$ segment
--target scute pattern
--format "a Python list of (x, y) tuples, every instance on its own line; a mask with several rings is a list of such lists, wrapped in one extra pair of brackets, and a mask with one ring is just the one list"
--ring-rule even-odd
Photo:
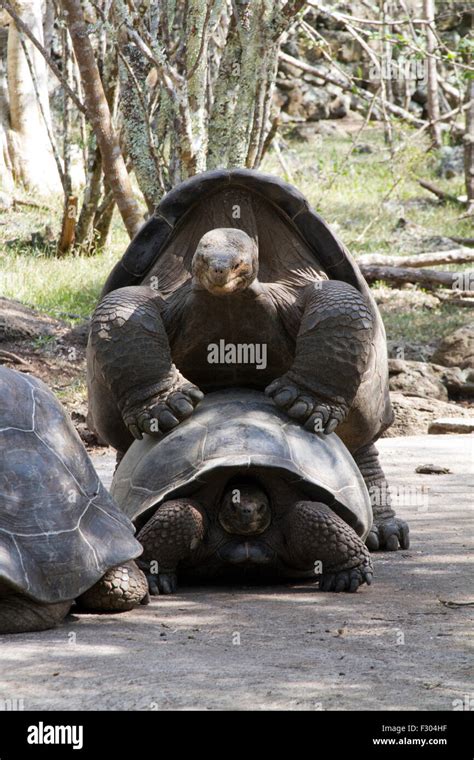
[(55, 603), (76, 597), (98, 580), (107, 569), (139, 555), (141, 550), (133, 535), (133, 527), (125, 515), (118, 510), (102, 485), (73, 427), (59, 403), (42, 382), (0, 366), (0, 448), (2, 452), (0, 463), (0, 582), (41, 602)]
[(243, 468), (261, 467), (281, 469), (294, 474), (295, 479), (324, 490), (335, 498), (335, 511), (353, 527), (360, 536), (365, 536), (370, 529), (372, 517), (369, 497), (362, 476), (347, 450), (336, 435), (321, 436), (310, 433), (291, 421), (263, 394), (253, 390), (232, 389), (208, 394), (196, 409), (193, 416), (158, 441), (149, 437), (134, 443), (125, 456), (116, 472), (112, 486), (112, 494), (128, 516), (134, 520), (184, 486), (194, 483), (198, 486), (206, 474), (215, 469), (224, 467), (239, 471)]

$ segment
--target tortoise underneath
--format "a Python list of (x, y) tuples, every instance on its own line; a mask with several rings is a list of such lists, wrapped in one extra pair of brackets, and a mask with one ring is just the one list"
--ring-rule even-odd
[(178, 577), (192, 580), (221, 578), (230, 580), (301, 578), (317, 578), (323, 591), (355, 591), (363, 583), (370, 584), (373, 570), (368, 550), (364, 543), (372, 523), (371, 504), (363, 479), (352, 457), (336, 435), (314, 435), (289, 419), (262, 393), (246, 389), (231, 389), (208, 394), (190, 418), (159, 440), (148, 436), (132, 445), (117, 469), (112, 486), (112, 493), (119, 505), (137, 526), (144, 553), (138, 562), (147, 575), (151, 594), (176, 592)]

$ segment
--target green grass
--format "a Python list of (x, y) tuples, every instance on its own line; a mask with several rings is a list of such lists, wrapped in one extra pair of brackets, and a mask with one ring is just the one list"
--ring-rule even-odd
[[(462, 177), (443, 181), (435, 175), (436, 156), (426, 153), (427, 138), (412, 140), (390, 162), (380, 126), (365, 128), (358, 142), (370, 145), (373, 152), (369, 154), (353, 154), (345, 160), (353, 139), (344, 136), (316, 138), (304, 143), (288, 139), (284, 157), (293, 181), (335, 230), (338, 235), (355, 255), (377, 252), (405, 255), (427, 248), (429, 239), (434, 236), (472, 236), (472, 220), (458, 218), (462, 212), (459, 206), (439, 204), (433, 196), (418, 185), (417, 178), (430, 179), (451, 194), (464, 193)], [(1, 214), (0, 227), (0, 292), (8, 297), (15, 298), (50, 315), (72, 320), (89, 316), (94, 307), (106, 277), (127, 246), (128, 238), (117, 212), (114, 217), (111, 243), (107, 251), (89, 257), (77, 256), (58, 259), (45, 250), (32, 248), (28, 241), (33, 232), (42, 230), (49, 223), (58, 234), (62, 210), (59, 202), (50, 212), (23, 208)], [(421, 308), (403, 313), (384, 313), (388, 338), (396, 340), (415, 340), (431, 342), (468, 321), (468, 309), (444, 305), (437, 310)], [(275, 154), (269, 153), (261, 169), (284, 177), (284, 172)], [(413, 133), (399, 127), (399, 139), (410, 137)], [(404, 229), (398, 227), (397, 222), (402, 216), (409, 225)], [(14, 238), (14, 245), (5, 245)]]
[[(117, 214), (114, 215), (111, 242), (107, 250), (91, 256), (76, 255), (57, 258), (49, 251), (31, 247), (28, 242), (30, 236), (33, 231), (43, 229), (47, 221), (42, 213), (11, 212), (7, 229), (1, 226), (0, 253), (0, 292), (7, 297), (14, 298), (47, 314), (73, 322), (80, 318), (88, 317), (95, 307), (99, 295), (106, 278), (116, 262), (122, 255), (128, 243), (128, 237)], [(15, 243), (5, 247), (5, 241), (13, 238)], [(62, 212), (58, 207), (58, 220)]]
[(452, 305), (442, 304), (439, 308), (433, 309), (420, 308), (415, 311), (403, 313), (387, 313), (382, 307), (381, 309), (387, 335), (387, 339), (401, 343), (434, 343), (439, 339), (453, 332), (467, 322), (466, 308), (459, 308)]

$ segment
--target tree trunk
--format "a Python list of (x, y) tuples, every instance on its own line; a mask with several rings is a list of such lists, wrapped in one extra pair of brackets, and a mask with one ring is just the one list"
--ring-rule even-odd
[(212, 3), (201, 0), (188, 0), (186, 18), (186, 66), (188, 99), (195, 160), (194, 167), (196, 173), (206, 170), (207, 142), (206, 86), (208, 69), (207, 60), (209, 15)]
[(61, 0), (75, 52), (81, 76), (87, 110), (101, 153), (104, 173), (111, 188), (124, 223), (130, 237), (134, 236), (142, 225), (143, 219), (139, 206), (133, 194), (130, 180), (116, 134), (113, 126), (110, 112), (91, 43), (88, 36), (80, 0)]
[(474, 79), (468, 80), (467, 88), (466, 101), (470, 101), (470, 105), (466, 112), (466, 129), (464, 137), (464, 154), (465, 180), (468, 209), (468, 213), (474, 213)]
[[(19, 32), (12, 20), (9, 27), (8, 46), (8, 84), (11, 132), (9, 132), (10, 154), (12, 162), (14, 179), (22, 183), (26, 188), (44, 195), (63, 191), (48, 134), (48, 129), (52, 132), (50, 114), (46, 63), (38, 51), (28, 40), (23, 40), (31, 61), (36, 83), (36, 88), (41, 99), (42, 113), (35, 91), (35, 86), (22, 45)], [(16, 0), (14, 8), (38, 40), (43, 44), (43, 34), (41, 0)]]
[(233, 115), (232, 126), (230, 132), (230, 144), (227, 164), (229, 168), (245, 166), (246, 162), (249, 142), (254, 116), (257, 79), (255, 72), (261, 70), (264, 43), (263, 32), (258, 22), (260, 10), (260, 5), (257, 0), (249, 0), (238, 3), (239, 13), (237, 24), (240, 41), (241, 53), (239, 87), (237, 100)]
[(136, 178), (145, 199), (150, 213), (161, 198), (162, 192), (158, 178), (157, 160), (152, 142), (152, 136), (148, 114), (148, 106), (144, 86), (149, 66), (135, 45), (127, 44), (121, 48), (121, 57), (119, 61), (120, 89), (120, 109), (123, 119), (123, 125), (122, 136), (126, 150), (132, 162)]
[(92, 228), (94, 217), (99, 205), (102, 189), (102, 165), (100, 151), (97, 146), (91, 153), (91, 157), (87, 173), (86, 183), (82, 205), (76, 229), (76, 236), (75, 241), (77, 246), (82, 246), (88, 253), (90, 246), (92, 249), (94, 242), (92, 239)]
[(14, 186), (12, 167), (9, 150), (8, 134), (10, 126), (9, 121), (8, 89), (5, 64), (6, 57), (3, 53), (7, 46), (8, 31), (2, 28), (0, 30), (0, 190), (9, 194), (13, 192)]
[(225, 45), (222, 55), (214, 88), (214, 101), (210, 117), (208, 147), (207, 169), (223, 168), (227, 166), (233, 115), (238, 92), (241, 52), (235, 14), (232, 13), (229, 23)]
[(100, 250), (104, 249), (107, 245), (109, 240), (112, 220), (115, 207), (115, 202), (113, 194), (107, 186), (106, 187), (105, 196), (95, 215), (93, 224), (94, 230), (96, 236), (95, 243), (97, 249)]
[(426, 48), (427, 54), (426, 58), (427, 76), (428, 114), (430, 125), (430, 130), (433, 146), (437, 148), (441, 146), (442, 142), (441, 137), (441, 126), (438, 120), (440, 115), (438, 80), (437, 66), (435, 57), (437, 42), (434, 30), (435, 16), (435, 4), (434, 0), (423, 0), (424, 15), (427, 23), (426, 30)]

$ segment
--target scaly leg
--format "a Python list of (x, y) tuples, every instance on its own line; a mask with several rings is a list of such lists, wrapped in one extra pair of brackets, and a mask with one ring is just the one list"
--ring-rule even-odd
[(120, 566), (112, 568), (93, 586), (77, 599), (77, 605), (80, 609), (92, 612), (111, 612), (128, 611), (140, 604), (146, 604), (148, 600), (148, 588), (145, 576), (134, 561), (130, 561)]
[(55, 627), (61, 623), (68, 613), (71, 607), (72, 601), (61, 602), (54, 604), (42, 604), (19, 594), (11, 594), (0, 597), (0, 634), (22, 633), (47, 630)]
[[(342, 591), (355, 592), (359, 586), (365, 583), (370, 584), (374, 573), (369, 553), (363, 542), (351, 527), (333, 512), (328, 506), (317, 502), (301, 501), (296, 503), (286, 518), (285, 529), (289, 556), (284, 558), (286, 563), (298, 570), (309, 570), (315, 567), (315, 576), (319, 575), (320, 589), (324, 591)], [(321, 563), (321, 568), (317, 567), (316, 563)]]
[[(91, 424), (103, 439), (123, 452), (132, 440), (130, 434), (135, 438), (141, 438), (143, 433), (160, 434), (174, 427), (193, 412), (194, 407), (203, 396), (200, 390), (181, 375), (172, 362), (168, 339), (161, 315), (163, 300), (151, 287), (133, 286), (113, 291), (98, 304), (92, 319), (88, 348), (88, 375)], [(115, 410), (121, 420), (111, 419)]]
[(301, 323), (297, 338), (295, 358), (291, 369), (268, 386), (265, 392), (289, 415), (314, 432), (331, 433), (345, 419), (352, 405), (366, 368), (374, 331), (374, 318), (364, 299), (354, 287), (339, 281), (322, 281), (309, 286), (305, 293)]
[(396, 517), (395, 512), (391, 506), (391, 497), (389, 487), (379, 461), (378, 451), (374, 444), (369, 444), (352, 454), (364, 478), (371, 500), (374, 520), (372, 528), (366, 540), (366, 545), (371, 551), (382, 550), (395, 551), (399, 548), (404, 549), (409, 548), (409, 525), (400, 518)]
[(146, 569), (150, 593), (154, 595), (175, 593), (177, 589), (177, 570), (179, 562), (190, 558), (201, 543), (204, 536), (204, 525), (202, 515), (191, 500), (182, 499), (166, 502), (160, 506), (156, 513), (140, 531), (137, 538), (144, 547), (144, 552), (139, 562), (141, 567)]

